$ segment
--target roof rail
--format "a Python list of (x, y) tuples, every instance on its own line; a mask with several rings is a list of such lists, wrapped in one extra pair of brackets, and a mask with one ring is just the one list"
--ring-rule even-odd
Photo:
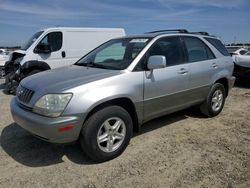
[(176, 32), (183, 33), (187, 33), (189, 32), (185, 29), (172, 29), (168, 30), (159, 30), (148, 32), (144, 33), (146, 34), (153, 33), (169, 32)]
[(213, 35), (209, 35), (209, 33), (207, 32), (202, 31), (198, 32), (189, 32), (188, 30), (184, 29), (172, 29), (168, 30), (158, 30), (144, 33), (146, 34), (159, 33), (176, 32), (181, 33), (192, 34), (196, 34), (210, 36), (214, 37)]
[(188, 32), (191, 34), (198, 34), (205, 35), (209, 36), (209, 33), (207, 32), (200, 31), (202, 32)]

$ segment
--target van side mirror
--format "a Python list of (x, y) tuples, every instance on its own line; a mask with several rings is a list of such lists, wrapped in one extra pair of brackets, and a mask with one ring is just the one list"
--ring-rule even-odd
[(42, 53), (47, 54), (51, 53), (52, 49), (51, 51), (51, 46), (48, 44), (38, 44), (35, 49), (34, 52), (35, 53)]
[(152, 55), (154, 56), (150, 56), (148, 60), (147, 67), (147, 68), (151, 70), (156, 69), (158, 69), (165, 68), (167, 64), (166, 61), (166, 57), (161, 55)]

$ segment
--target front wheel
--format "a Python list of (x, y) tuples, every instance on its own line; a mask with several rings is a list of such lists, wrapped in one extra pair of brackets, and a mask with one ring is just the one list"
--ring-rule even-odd
[(121, 107), (117, 106), (110, 106), (102, 109), (96, 112), (90, 116), (84, 124), (81, 133), (80, 140), (81, 146), (84, 152), (93, 160), (99, 162), (110, 160), (120, 155), (126, 148), (129, 143), (130, 139), (132, 135), (132, 120), (129, 114), (126, 110)]
[(200, 107), (201, 112), (205, 115), (209, 117), (213, 117), (218, 115), (222, 110), (224, 106), (226, 95), (225, 87), (220, 83), (215, 83), (211, 88), (211, 89), (208, 95), (206, 100)]
[(27, 76), (30, 76), (38, 73), (42, 71), (40, 70), (33, 70), (29, 72)]

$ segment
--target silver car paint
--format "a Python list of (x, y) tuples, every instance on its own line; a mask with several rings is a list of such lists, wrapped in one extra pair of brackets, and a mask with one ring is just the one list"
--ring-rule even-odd
[[(139, 125), (148, 120), (200, 103), (205, 100), (211, 86), (215, 81), (221, 78), (227, 78), (230, 83), (234, 81), (231, 77), (233, 69), (233, 63), (231, 58), (223, 56), (217, 50), (201, 37), (196, 35), (186, 35), (197, 37), (204, 41), (213, 51), (217, 59), (213, 60), (190, 63), (163, 68), (150, 71), (133, 71), (135, 67), (143, 56), (155, 41), (163, 37), (176, 36), (176, 34), (159, 35), (151, 40), (147, 46), (143, 49), (126, 70), (120, 71), (109, 70), (76, 66), (72, 66), (48, 71), (37, 74), (24, 79), (21, 83), (21, 85), (35, 91), (31, 101), (27, 104), (22, 104), (32, 108), (37, 100), (44, 95), (50, 93), (73, 93), (73, 96), (60, 118), (48, 118), (24, 110), (19, 107), (18, 103), (21, 103), (16, 96), (11, 103), (11, 110), (15, 121), (23, 127), (34, 134), (41, 134), (42, 137), (48, 138), (47, 141), (60, 143), (73, 141), (77, 139), (84, 121), (88, 113), (97, 106), (105, 102), (113, 99), (124, 98), (131, 100), (135, 107)], [(65, 138), (63, 134), (61, 136), (54, 131), (46, 136), (48, 125), (55, 124), (59, 122), (58, 126), (69, 123), (74, 124), (76, 128), (69, 133)], [(69, 118), (66, 122), (60, 121), (62, 117)], [(44, 132), (41, 127), (46, 127)], [(74, 117), (72, 122), (70, 117)], [(32, 123), (37, 124), (32, 127)], [(186, 34), (177, 34), (181, 36)], [(217, 64), (216, 68), (213, 63)], [(183, 70), (187, 71), (181, 72)]]

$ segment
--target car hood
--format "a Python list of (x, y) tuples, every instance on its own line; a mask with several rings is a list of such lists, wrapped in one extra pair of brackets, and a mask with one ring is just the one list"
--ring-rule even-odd
[(12, 53), (18, 53), (24, 55), (26, 54), (26, 51), (22, 50), (16, 50)]
[(14, 61), (18, 59), (19, 58), (21, 58), (25, 56), (26, 55), (26, 51), (22, 50), (15, 50), (14, 52), (10, 52), (12, 53), (8, 56), (11, 56), (8, 58), (12, 61)]
[(123, 73), (120, 71), (114, 70), (110, 70), (97, 68), (93, 68), (81, 66), (71, 65), (71, 66), (54, 69), (47, 71), (42, 72), (28, 77), (22, 80), (21, 83), (22, 86), (35, 91), (42, 90), (47, 93), (54, 92), (62, 92), (68, 89), (70, 89), (84, 84), (103, 79)]

